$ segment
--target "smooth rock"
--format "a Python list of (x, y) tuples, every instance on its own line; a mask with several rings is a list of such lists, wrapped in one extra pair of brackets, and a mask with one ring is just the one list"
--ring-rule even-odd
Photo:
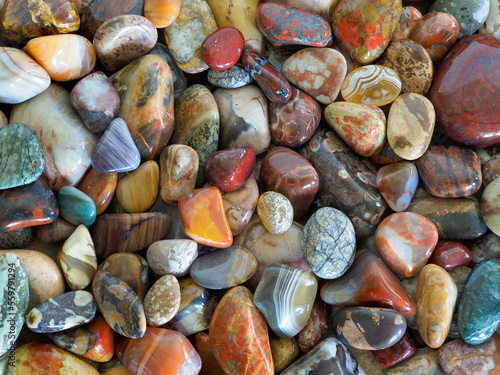
[[(339, 0), (329, 0), (323, 1), (319, 0), (273, 0), (272, 2), (291, 6), (315, 13), (321, 16), (326, 20), (329, 20), (335, 9), (338, 4)], [(271, 0), (264, 0), (264, 2), (268, 2)]]
[(408, 39), (411, 31), (415, 25), (422, 17), (422, 13), (416, 8), (412, 6), (404, 6), (398, 23), (393, 34), (391, 41), (395, 41), (403, 39)]
[(387, 375), (404, 375), (408, 374), (417, 375), (444, 375), (438, 363), (438, 351), (431, 348), (423, 348), (417, 350), (415, 354), (406, 360), (398, 364), (387, 371)]
[(89, 196), (76, 188), (69, 186), (64, 186), (59, 190), (58, 199), (60, 210), (60, 215), (69, 222), (75, 225), (83, 224), (88, 226), (94, 223), (96, 219), (96, 208), (95, 204)]
[(96, 206), (96, 214), (101, 216), (110, 204), (112, 199), (114, 196), (118, 180), (117, 173), (109, 173), (103, 174), (98, 172), (92, 167), (85, 176), (78, 186), (79, 191), (80, 190), (90, 197)]
[(430, 12), (441, 12), (448, 13), (455, 17), (458, 22), (460, 27), (459, 38), (463, 38), (476, 32), (485, 21), (488, 15), (490, 7), (490, 1), (480, 0), (464, 1), (436, 0), (429, 9)]
[(158, 279), (155, 283), (149, 290), (144, 299), (144, 308), (148, 325), (154, 327), (160, 326), (171, 320), (177, 312), (180, 306), (181, 296), (179, 283), (175, 276), (171, 275), (165, 275)]
[(164, 240), (155, 242), (148, 247), (147, 254), (148, 263), (153, 271), (154, 272), (159, 275), (171, 274), (178, 277), (186, 275), (189, 271), (191, 265), (198, 255), (198, 246), (195, 241), (183, 239), (178, 239), (174, 240)]
[(202, 367), (199, 375), (225, 375), (225, 373), (215, 357), (212, 350), (209, 339), (209, 334), (205, 332), (200, 332), (195, 335), (195, 346), (201, 358), (202, 362)]
[(438, 242), (429, 260), (429, 263), (437, 264), (439, 266), (448, 271), (452, 270), (456, 268), (468, 265), (472, 260), (472, 255), (469, 249), (463, 244), (459, 242), (453, 241), (438, 241)]
[(239, 30), (233, 27), (222, 27), (211, 34), (201, 43), (201, 55), (206, 64), (212, 69), (218, 71), (222, 71), (230, 68), (235, 65), (243, 52), (245, 41), (243, 35)]
[(209, 83), (215, 86), (228, 89), (233, 89), (242, 87), (248, 84), (252, 81), (252, 77), (248, 71), (245, 68), (238, 64), (224, 70), (219, 70), (209, 69), (207, 75), (207, 79)]
[(34, 231), (32, 227), (28, 227), (6, 232), (0, 232), (0, 249), (25, 248), (33, 239), (34, 235)]
[(141, 166), (131, 173), (119, 180), (116, 189), (116, 195), (119, 203), (127, 212), (134, 213), (144, 212), (151, 208), (157, 198), (159, 189), (159, 165), (153, 160), (149, 160), (141, 165)]
[(275, 372), (280, 372), (287, 368), (300, 354), (300, 349), (295, 338), (279, 338), (271, 334), (270, 339), (270, 344), (273, 361)]
[(472, 258), (472, 263), (476, 264), (486, 259), (500, 259), (500, 237), (493, 233), (489, 232), (480, 237), (470, 242), (469, 242)]
[(318, 295), (317, 295), (311, 310), (311, 313), (307, 322), (303, 329), (298, 333), (297, 338), (298, 345), (302, 352), (306, 353), (309, 351), (319, 343), (321, 339), (328, 329), (328, 324), (330, 317), (330, 309), (328, 305), (324, 303)]
[(386, 368), (391, 367), (400, 362), (412, 356), (416, 352), (417, 348), (415, 343), (413, 339), (407, 331), (400, 340), (395, 344), (388, 348), (379, 350), (372, 351), (373, 356), (378, 364), (382, 367)]
[(491, 231), (497, 235), (500, 235), (500, 219), (497, 212), (500, 206), (500, 179), (498, 178), (487, 185), (482, 194), (480, 203), (481, 205), (481, 213), (485, 223)]
[[(492, 182), (496, 178), (500, 177), (500, 154), (497, 154), (490, 159), (486, 162), (482, 163), (482, 169), (483, 185), (486, 186)], [(481, 160), (480, 154), (481, 150), (485, 149), (476, 149), (475, 152)]]
[(377, 155), (375, 155), (370, 158), (370, 161), (379, 166), (384, 166), (390, 164), (397, 163), (404, 160), (404, 159), (397, 155), (392, 148), (388, 142), (387, 140), (384, 145)]
[(385, 165), (378, 172), (376, 182), (381, 194), (393, 211), (400, 212), (405, 210), (410, 204), (419, 182), (419, 177), (417, 169), (414, 164), (406, 161)]
[(77, 227), (58, 216), (56, 220), (48, 224), (37, 226), (35, 227), (35, 231), (37, 239), (44, 243), (55, 243), (60, 241), (68, 239)]
[(146, 0), (144, 3), (144, 13), (145, 17), (151, 21), (155, 26), (155, 27), (160, 29), (169, 26), (178, 17), (180, 9), (181, 0)]
[(257, 212), (263, 224), (270, 233), (275, 234), (281, 234), (286, 232), (292, 224), (293, 220), (293, 207), (288, 199), (282, 194), (273, 191), (269, 191), (262, 194), (259, 198), (257, 205)]

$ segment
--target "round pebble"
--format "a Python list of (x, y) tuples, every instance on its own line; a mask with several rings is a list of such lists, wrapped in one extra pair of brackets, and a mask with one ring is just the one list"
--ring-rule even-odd
[(266, 229), (273, 234), (281, 234), (286, 232), (290, 227), (293, 221), (293, 207), (288, 198), (281, 194), (273, 191), (268, 191), (260, 196), (257, 205), (257, 212)]
[(144, 307), (146, 315), (146, 319), (149, 326), (158, 327), (170, 321), (176, 314), (180, 306), (181, 296), (179, 283), (175, 276), (171, 275), (165, 275), (158, 280), (151, 288), (146, 295), (144, 302)]

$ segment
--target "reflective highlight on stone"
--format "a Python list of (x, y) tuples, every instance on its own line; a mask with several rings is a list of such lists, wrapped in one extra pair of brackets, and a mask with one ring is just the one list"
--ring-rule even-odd
[(75, 225), (83, 224), (88, 226), (94, 223), (96, 219), (96, 208), (95, 204), (89, 196), (76, 188), (69, 186), (64, 186), (59, 191), (58, 196), (58, 200), (60, 208), (60, 213), (63, 218), (69, 222)]

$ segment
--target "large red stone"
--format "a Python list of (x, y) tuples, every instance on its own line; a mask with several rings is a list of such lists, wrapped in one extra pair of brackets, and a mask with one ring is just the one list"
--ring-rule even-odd
[(452, 270), (455, 268), (468, 265), (472, 260), (472, 255), (469, 249), (463, 244), (459, 242), (455, 241), (438, 241), (437, 245), (430, 258), (429, 263), (437, 264), (439, 266), (448, 271)]
[(218, 70), (225, 70), (235, 65), (243, 52), (245, 40), (241, 32), (237, 29), (233, 27), (223, 27), (206, 37), (206, 38), (201, 45), (201, 54), (204, 61), (211, 69)]
[(294, 217), (297, 218), (302, 216), (308, 210), (314, 199), (319, 187), (319, 177), (313, 166), (303, 157), (297, 153), (285, 147), (276, 147), (270, 151), (263, 161), (260, 170), (260, 180), (263, 190), (268, 191), (276, 191), (286, 196), (290, 201), (294, 209)]
[(500, 142), (500, 41), (489, 35), (474, 34), (459, 41), (445, 58), (436, 73), (429, 97), (435, 108), (437, 124), (449, 138), (457, 142), (471, 146), (487, 146), (496, 144)]

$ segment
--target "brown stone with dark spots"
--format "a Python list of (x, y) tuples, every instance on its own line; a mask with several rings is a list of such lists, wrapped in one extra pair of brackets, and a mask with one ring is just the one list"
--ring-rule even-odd
[(434, 71), (432, 60), (428, 52), (419, 44), (413, 41), (406, 39), (394, 41), (393, 40), (376, 63), (390, 68), (397, 72), (402, 82), (402, 93), (417, 93), (425, 96), (431, 87)]
[(466, 148), (455, 146), (434, 145), (429, 147), (427, 150), (416, 162), (419, 174), (430, 193), (435, 196), (445, 198), (452, 198), (468, 196), (478, 191), (481, 186), (482, 181), (482, 177), (480, 161), (474, 151)]
[(407, 39), (412, 29), (417, 22), (422, 18), (422, 14), (419, 10), (412, 6), (404, 6), (402, 10), (401, 16), (398, 24), (395, 29), (394, 33), (392, 37), (392, 41), (400, 40), (403, 39)]
[(262, 163), (260, 171), (260, 180), (262, 187), (265, 191), (276, 191), (286, 196), (290, 201), (294, 209), (294, 217), (297, 218), (305, 214), (315, 197), (319, 187), (319, 178), (318, 174), (312, 165), (303, 157), (297, 153), (287, 148), (281, 147), (276, 147), (269, 152)]

